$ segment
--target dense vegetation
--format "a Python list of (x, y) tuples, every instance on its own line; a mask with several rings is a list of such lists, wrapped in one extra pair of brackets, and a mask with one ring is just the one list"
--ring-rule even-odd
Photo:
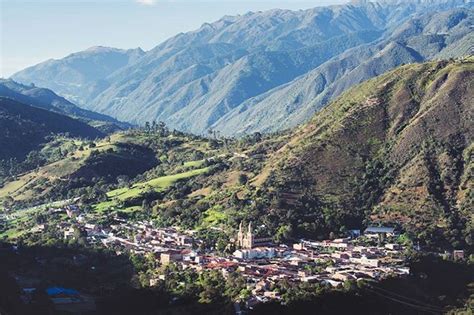
[(20, 103), (11, 99), (0, 97), (0, 131), (2, 135), (0, 139), (0, 145), (2, 148), (0, 155), (1, 160), (12, 158), (21, 160), (31, 151), (37, 149), (46, 142), (46, 138), (51, 134), (63, 134), (67, 133), (73, 137), (80, 137), (92, 139), (104, 136), (100, 131), (84, 123), (65, 116), (61, 115)]

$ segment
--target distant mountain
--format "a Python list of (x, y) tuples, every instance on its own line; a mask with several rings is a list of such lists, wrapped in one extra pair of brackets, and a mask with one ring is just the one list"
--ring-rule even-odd
[(387, 39), (349, 49), (338, 56), (292, 81), (246, 101), (228, 113), (211, 127), (228, 134), (240, 134), (258, 131), (267, 132), (293, 127), (305, 121), (315, 112), (346, 90), (352, 86), (404, 64), (422, 62), (427, 60), (466, 56), (474, 53), (474, 38), (472, 30), (474, 23), (474, 11), (466, 9), (457, 9), (439, 13), (432, 13), (411, 19), (395, 29)]
[(97, 46), (80, 52), (71, 54), (64, 58), (58, 60), (52, 59), (31, 67), (25, 69), (13, 75), (12, 79), (27, 85), (34, 83), (35, 85), (51, 89), (75, 103), (81, 105), (89, 99), (95, 96), (98, 90), (103, 89), (108, 83), (104, 79), (113, 72), (127, 65), (132, 64), (145, 54), (140, 48), (127, 50)]
[[(136, 123), (161, 119), (171, 127), (200, 134), (211, 128), (233, 135), (258, 131), (270, 131), (291, 127), (308, 119), (317, 110), (335, 96), (351, 86), (404, 63), (417, 62), (439, 57), (459, 56), (470, 50), (472, 38), (472, 3), (461, 0), (426, 1), (408, 1), (355, 2), (345, 5), (325, 7), (297, 11), (273, 10), (223, 18), (211, 24), (206, 23), (196, 31), (179, 34), (112, 72), (94, 81), (85, 81), (74, 92), (61, 86), (61, 72), (47, 62), (18, 73), (12, 77), (22, 82), (54, 85), (57, 92), (71, 99), (80, 99), (79, 103), (92, 110), (110, 115), (121, 120)], [(90, 52), (77, 53), (88, 61)], [(55, 62), (67, 64), (71, 56)], [(68, 82), (74, 81), (67, 75), (64, 80)], [(34, 68), (35, 76), (29, 75)]]
[(33, 106), (81, 120), (89, 123), (94, 126), (100, 126), (101, 130), (106, 132), (108, 130), (115, 131), (119, 129), (129, 127), (129, 124), (120, 122), (110, 116), (83, 109), (70, 102), (63, 97), (59, 96), (49, 89), (23, 85), (12, 80), (0, 79), (0, 97), (6, 97), (17, 101), (21, 103)]
[(40, 145), (46, 141), (46, 137), (52, 134), (62, 134), (67, 133), (72, 136), (92, 139), (105, 136), (102, 132), (83, 122), (46, 110), (20, 103), (15, 100), (3, 97), (0, 97), (0, 148), (0, 159), (7, 159), (13, 157), (21, 160), (32, 150), (37, 149)]

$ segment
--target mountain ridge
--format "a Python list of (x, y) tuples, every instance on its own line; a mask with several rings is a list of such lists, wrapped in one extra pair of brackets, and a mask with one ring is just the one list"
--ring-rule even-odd
[[(89, 84), (81, 92), (83, 105), (92, 110), (111, 115), (121, 120), (142, 124), (147, 120), (162, 120), (172, 128), (202, 134), (211, 128), (228, 135), (241, 135), (246, 133), (274, 131), (278, 129), (291, 127), (306, 120), (313, 113), (351, 85), (350, 81), (357, 83), (404, 63), (425, 61), (436, 57), (432, 52), (446, 48), (443, 57), (456, 57), (469, 48), (473, 37), (465, 34), (469, 29), (468, 21), (472, 21), (472, 4), (459, 0), (448, 0), (439, 2), (422, 1), (412, 2), (365, 2), (295, 11), (287, 10), (273, 10), (223, 18), (213, 23), (205, 23), (197, 30), (180, 34), (165, 41), (135, 60)], [(278, 100), (278, 92), (300, 76), (311, 81), (311, 72), (324, 65), (328, 67), (338, 59), (351, 51), (363, 61), (367, 58), (374, 58), (379, 44), (391, 38), (404, 39), (403, 47), (394, 48), (378, 62), (374, 59), (373, 72), (360, 68), (358, 73), (342, 82), (326, 82), (318, 88), (310, 87), (310, 81), (302, 84), (308, 86), (299, 92), (302, 96), (296, 101), (288, 98), (277, 104), (269, 97), (268, 102), (263, 100), (272, 94)], [(464, 37), (456, 20), (443, 19), (444, 10), (467, 12), (464, 17), (460, 16)], [(282, 116), (274, 117), (272, 113), (286, 113), (285, 107), (298, 111), (285, 120)], [(344, 64), (349, 60), (340, 58), (338, 67), (347, 71), (354, 70)], [(301, 60), (294, 59), (295, 55), (302, 51), (310, 52), (314, 48), (314, 55), (301, 55)], [(422, 36), (417, 33), (420, 24), (428, 33)], [(310, 102), (315, 95), (314, 90), (321, 101)], [(374, 49), (374, 54), (365, 54), (364, 49)], [(323, 48), (324, 54), (317, 55), (318, 47)], [(57, 86), (57, 92), (64, 95), (61, 87)], [(444, 31), (448, 35), (432, 34)], [(23, 76), (21, 71), (12, 78)], [(331, 84), (333, 91), (325, 89)], [(193, 119), (197, 115), (201, 116), (200, 120)], [(266, 121), (261, 127), (259, 121)], [(311, 66), (302, 67), (305, 63)]]
[(130, 127), (129, 124), (120, 122), (109, 116), (81, 108), (72, 103), (48, 89), (34, 86), (28, 86), (18, 83), (11, 79), (0, 79), (0, 96), (11, 98), (21, 103), (53, 112), (86, 122), (94, 127), (98, 127), (104, 132), (108, 133)]

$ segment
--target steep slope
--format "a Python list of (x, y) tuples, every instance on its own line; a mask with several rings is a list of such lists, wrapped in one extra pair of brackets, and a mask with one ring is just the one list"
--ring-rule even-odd
[(474, 58), (462, 61), (435, 62), (405, 66), (355, 87), (322, 110), (308, 123), (295, 131), (286, 145), (270, 158), (261, 174), (253, 182), (267, 191), (275, 198), (271, 212), (265, 215), (286, 218), (281, 224), (288, 224), (295, 235), (323, 235), (338, 228), (359, 228), (365, 223), (381, 223), (403, 227), (413, 239), (456, 247), (462, 244), (472, 245), (473, 193), (472, 155), (474, 132), (473, 126), (474, 112)]
[(24, 158), (30, 151), (38, 148), (40, 144), (46, 142), (46, 137), (52, 134), (67, 133), (74, 137), (80, 137), (92, 139), (101, 137), (105, 134), (87, 124), (65, 116), (45, 110), (20, 103), (14, 100), (0, 96), (0, 148), (0, 159), (16, 158), (20, 160)]
[(13, 75), (12, 79), (27, 85), (34, 83), (35, 85), (51, 89), (75, 103), (82, 105), (89, 99), (95, 96), (98, 90), (102, 89), (108, 84), (104, 79), (109, 75), (115, 71), (138, 60), (144, 53), (140, 48), (127, 50), (123, 50), (112, 48), (97, 46), (99, 47), (92, 47), (84, 51), (71, 54), (62, 59), (56, 60), (52, 59), (31, 67), (25, 69)]
[(27, 86), (11, 80), (0, 79), (0, 96), (10, 98), (22, 103), (72, 117), (86, 121), (92, 121), (90, 120), (114, 123), (118, 125), (124, 125), (124, 124), (109, 116), (83, 109), (77, 106), (50, 90), (45, 88), (41, 88), (34, 86)]
[(268, 92), (247, 100), (224, 116), (212, 127), (228, 134), (238, 134), (256, 132), (266, 132), (293, 127), (307, 120), (316, 111), (340, 94), (352, 86), (403, 64), (448, 57), (466, 56), (473, 52), (474, 42), (471, 29), (474, 22), (474, 10), (458, 9), (439, 13), (430, 14), (411, 19), (399, 27), (395, 29), (389, 38), (378, 43), (366, 45), (354, 48), (347, 51), (287, 84), (278, 87)]
[[(120, 68), (98, 81), (90, 84), (94, 86), (94, 93), (84, 92), (84, 87), (73, 97), (82, 97), (82, 103), (90, 109), (127, 121), (137, 123), (153, 120), (163, 120), (171, 127), (203, 134), (210, 126), (228, 134), (268, 130), (268, 126), (258, 127), (257, 121), (274, 121), (280, 127), (292, 126), (304, 120), (312, 114), (317, 106), (308, 105), (305, 100), (314, 100), (314, 93), (299, 98), (294, 106), (299, 111), (287, 118), (286, 125), (281, 121), (286, 107), (291, 107), (286, 100), (272, 112), (269, 99), (264, 105), (259, 105), (261, 99), (273, 94), (274, 89), (284, 88), (287, 84), (318, 67), (324, 66), (333, 58), (359, 46), (359, 56), (371, 58), (381, 49), (376, 45), (390, 36), (395, 28), (415, 14), (441, 11), (471, 4), (461, 0), (421, 1), (385, 1), (378, 3), (365, 1), (358, 3), (296, 11), (274, 10), (223, 18), (211, 24), (207, 23), (195, 31), (177, 35), (148, 52), (135, 62)], [(374, 73), (359, 75), (361, 81), (403, 63), (426, 59), (433, 48), (423, 45), (422, 57), (411, 54), (412, 46), (402, 45), (398, 50), (402, 55), (386, 57), (393, 62), (382, 63), (381, 69), (374, 69)], [(453, 39), (451, 54), (457, 55), (462, 45)], [(340, 71), (341, 76), (354, 68), (346, 68), (342, 60), (338, 66), (347, 71)], [(334, 88), (337, 92), (347, 87), (349, 83), (341, 84)], [(327, 93), (325, 100), (338, 93)], [(57, 71), (45, 67), (45, 73)], [(26, 74), (21, 80), (31, 81)], [(366, 54), (367, 47), (372, 50), (372, 54)], [(369, 42), (374, 45), (360, 47)], [(354, 65), (362, 59), (356, 58)], [(59, 84), (53, 77), (48, 78)], [(85, 99), (81, 93), (88, 94)], [(194, 119), (199, 114), (200, 120)], [(323, 88), (331, 82), (323, 84)]]

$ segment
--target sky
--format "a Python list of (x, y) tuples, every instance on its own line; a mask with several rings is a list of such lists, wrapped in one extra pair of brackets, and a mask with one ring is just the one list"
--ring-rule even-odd
[(93, 46), (106, 46), (126, 49), (140, 47), (145, 50), (149, 50), (163, 41), (179, 33), (196, 29), (206, 22), (212, 22), (226, 15), (244, 14), (248, 12), (278, 8), (295, 10), (327, 5), (344, 3), (348, 0), (201, 0), (0, 0), (0, 77), (7, 77), (24, 68), (52, 58), (57, 59), (74, 52), (81, 51)]

